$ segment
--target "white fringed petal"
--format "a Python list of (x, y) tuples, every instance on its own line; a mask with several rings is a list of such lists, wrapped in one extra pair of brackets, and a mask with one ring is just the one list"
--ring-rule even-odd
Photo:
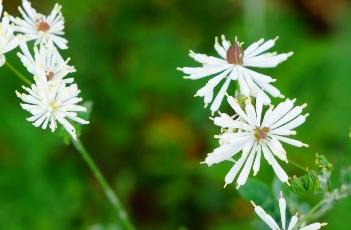
[[(266, 213), (264, 209), (257, 205), (252, 201), (251, 202), (257, 215), (268, 225), (270, 229), (275, 230), (285, 230), (286, 228), (286, 217), (287, 205), (286, 201), (283, 196), (282, 192), (280, 192), (279, 205), (281, 224), (281, 226), (278, 226), (277, 222), (268, 214)], [(301, 223), (298, 226), (298, 218), (296, 213), (291, 219), (288, 226), (287, 230), (292, 230), (296, 229), (301, 230), (317, 230), (326, 225), (328, 225), (325, 223), (314, 223), (303, 227), (299, 226)]]
[(40, 127), (44, 129), (48, 127), (50, 128), (52, 132), (56, 130), (57, 126), (57, 122), (60, 123), (71, 136), (76, 140), (76, 132), (74, 127), (68, 120), (74, 121), (81, 124), (88, 124), (89, 122), (79, 117), (77, 112), (85, 112), (86, 108), (78, 104), (83, 100), (79, 96), (80, 91), (76, 84), (66, 85), (65, 81), (58, 81), (53, 84), (47, 81), (45, 75), (44, 71), (39, 71), (37, 76), (34, 78), (35, 82), (30, 88), (26, 87), (22, 87), (27, 93), (22, 93), (16, 92), (16, 94), (23, 102), (21, 107), (32, 115), (27, 120), (32, 123), (36, 127)]
[[(62, 37), (64, 34), (64, 20), (63, 16), (61, 12), (61, 6), (56, 3), (50, 14), (46, 16), (37, 12), (31, 5), (31, 3), (27, 0), (22, 0), (22, 7), (23, 8), (19, 7), (19, 11), (22, 17), (22, 18), (16, 17), (18, 18), (11, 17), (10, 19), (14, 24), (14, 28), (15, 32), (20, 33), (25, 35), (28, 40), (34, 40), (36, 45), (45, 44), (49, 42), (53, 42), (58, 48), (63, 49), (68, 49), (67, 45), (68, 41)], [(44, 23), (49, 27), (46, 31), (40, 30), (38, 28), (38, 22), (40, 21)]]
[[(215, 38), (214, 49), (220, 57), (209, 56), (205, 54), (196, 53), (190, 50), (189, 55), (194, 60), (202, 65), (201, 67), (190, 67), (176, 68), (186, 74), (185, 78), (195, 80), (212, 76), (216, 84), (212, 85), (207, 85), (200, 89), (196, 95), (203, 97), (205, 105), (212, 103), (210, 108), (213, 113), (219, 110), (223, 97), (226, 93), (231, 81), (237, 81), (238, 83), (237, 92), (247, 96), (257, 97), (260, 91), (265, 91), (262, 93), (263, 97), (262, 102), (267, 105), (272, 101), (270, 99), (266, 93), (267, 93), (274, 97), (283, 97), (278, 89), (270, 84), (275, 81), (272, 77), (250, 70), (249, 67), (271, 68), (276, 66), (287, 59), (293, 53), (274, 54), (276, 53), (264, 53), (275, 45), (276, 39), (272, 39), (265, 41), (262, 39), (253, 43), (244, 50), (240, 55), (242, 60), (235, 62), (228, 57), (228, 53), (234, 45), (242, 46), (240, 42), (236, 41), (233, 45), (222, 35), (220, 44), (217, 37)], [(216, 96), (214, 96), (214, 87), (225, 77), (231, 80), (226, 80)], [(223, 74), (223, 78), (217, 76), (222, 74)]]

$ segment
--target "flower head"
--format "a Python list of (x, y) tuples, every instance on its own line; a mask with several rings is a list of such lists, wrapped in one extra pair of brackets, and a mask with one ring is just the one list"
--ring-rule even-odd
[(297, 133), (293, 129), (304, 123), (308, 114), (301, 115), (302, 111), (306, 104), (294, 107), (294, 100), (287, 100), (279, 104), (276, 108), (270, 107), (263, 114), (263, 98), (260, 93), (256, 99), (256, 106), (254, 107), (249, 100), (246, 100), (244, 111), (235, 98), (228, 96), (227, 101), (237, 114), (233, 117), (221, 112), (220, 115), (214, 118), (214, 124), (221, 127), (223, 131), (218, 137), (221, 145), (206, 157), (205, 162), (208, 166), (228, 160), (233, 162), (233, 158), (241, 151), (241, 155), (237, 161), (234, 160), (234, 165), (225, 177), (225, 183), (229, 184), (233, 182), (235, 178), (241, 170), (241, 172), (237, 179), (237, 188), (245, 184), (252, 168), (254, 175), (258, 173), (260, 167), (260, 163), (262, 152), (264, 158), (272, 167), (278, 178), (283, 182), (288, 182), (288, 176), (278, 163), (275, 158), (276, 157), (288, 163), (286, 152), (281, 143), (282, 142), (298, 147), (308, 146), (300, 141), (286, 137)]
[(67, 120), (71, 120), (83, 124), (88, 124), (89, 122), (78, 117), (78, 112), (86, 112), (86, 108), (78, 104), (82, 101), (82, 98), (78, 97), (80, 92), (76, 84), (67, 84), (62, 81), (54, 81), (50, 82), (48, 81), (44, 71), (40, 71), (36, 77), (35, 75), (35, 82), (30, 88), (26, 87), (22, 87), (27, 93), (22, 93), (16, 92), (17, 96), (24, 102), (20, 106), (25, 110), (31, 113), (32, 116), (27, 119), (28, 121), (32, 122), (35, 127), (41, 127), (45, 130), (48, 126), (53, 133), (57, 127), (57, 123), (60, 123), (69, 134), (76, 140), (76, 132), (74, 126)]
[(255, 203), (251, 201), (254, 207), (256, 214), (273, 230), (291, 230), (295, 229), (302, 230), (317, 230), (326, 225), (328, 224), (326, 223), (314, 223), (306, 226), (302, 223), (303, 224), (298, 224), (298, 217), (296, 213), (291, 219), (286, 229), (286, 201), (282, 195), (282, 191), (281, 194), (279, 201), (279, 206), (281, 219), (281, 223), (280, 227), (279, 224), (268, 214), (261, 207), (256, 205)]
[(15, 31), (20, 33), (25, 34), (28, 40), (35, 40), (37, 44), (48, 43), (46, 42), (51, 41), (55, 44), (61, 49), (67, 49), (67, 40), (61, 37), (64, 35), (64, 19), (61, 12), (61, 7), (59, 4), (55, 4), (54, 8), (48, 16), (42, 14), (37, 12), (33, 7), (32, 9), (31, 3), (27, 0), (22, 0), (22, 8), (19, 6), (19, 10), (23, 18), (11, 18), (15, 25)]
[[(67, 65), (70, 59), (64, 60), (56, 48), (50, 40), (47, 44), (41, 44), (39, 48), (34, 46), (34, 58), (28, 49), (27, 44), (24, 42), (21, 43), (20, 46), (22, 53), (18, 53), (18, 55), (23, 64), (31, 74), (36, 75), (38, 71), (45, 70), (45, 75), (48, 81), (62, 80), (65, 77), (70, 73), (77, 72), (73, 66)], [(65, 83), (72, 83), (74, 78), (65, 79)]]
[[(208, 56), (204, 54), (200, 54), (190, 51), (189, 56), (202, 65), (201, 67), (189, 67), (177, 68), (188, 76), (184, 77), (193, 80), (215, 75), (212, 79), (209, 80), (205, 86), (198, 90), (195, 96), (200, 96), (204, 98), (205, 108), (208, 104), (212, 103), (210, 108), (213, 113), (218, 110), (231, 81), (237, 81), (239, 86), (238, 90), (242, 95), (256, 97), (259, 92), (263, 90), (263, 104), (270, 104), (270, 99), (266, 93), (274, 97), (282, 97), (281, 92), (270, 84), (276, 80), (268, 76), (258, 73), (249, 69), (249, 67), (266, 68), (270, 68), (275, 67), (292, 55), (292, 52), (280, 54), (265, 52), (275, 45), (276, 39), (264, 41), (262, 38), (245, 49), (241, 48), (243, 44), (236, 40), (231, 44), (222, 34), (222, 43), (220, 44), (216, 38), (214, 47), (220, 57)], [(224, 83), (213, 100), (214, 92), (214, 88), (224, 81)]]
[[(10, 19), (9, 15), (5, 12), (4, 15), (1, 20), (0, 25), (0, 67), (5, 64), (6, 59), (4, 54), (14, 49), (18, 46), (18, 40), (16, 36), (14, 34), (14, 29), (12, 24), (10, 24)], [(3, 8), (2, 4), (2, 0), (0, 0), (0, 16), (1, 16)]]

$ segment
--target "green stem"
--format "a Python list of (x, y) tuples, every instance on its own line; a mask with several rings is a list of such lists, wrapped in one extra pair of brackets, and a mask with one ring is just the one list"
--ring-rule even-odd
[(305, 167), (294, 161), (289, 159), (289, 163), (297, 168), (298, 168), (304, 171), (304, 172), (308, 172), (307, 167)]
[(312, 217), (315, 212), (324, 204), (324, 200), (322, 200), (313, 207), (311, 209), (301, 220), (301, 222), (308, 222), (308, 219)]
[[(129, 220), (128, 216), (116, 194), (110, 186), (105, 178), (101, 172), (98, 168), (86, 149), (79, 139), (77, 140), (72, 139), (72, 143), (76, 149), (80, 154), (102, 187), (108, 199), (111, 203), (117, 212), (120, 221), (122, 225), (124, 230), (133, 230), (135, 229)], [(32, 82), (19, 71), (10, 63), (7, 60), (6, 65), (20, 80), (31, 86)]]
[(108, 183), (105, 178), (102, 174), (89, 154), (79, 139), (75, 140), (71, 139), (73, 144), (76, 149), (80, 154), (102, 187), (108, 199), (116, 210), (117, 211), (118, 217), (125, 230), (133, 230), (135, 229), (129, 220), (126, 212), (117, 196)]
[(28, 85), (30, 85), (33, 83), (19, 71), (9, 62), (7, 60), (5, 64), (6, 64), (6, 65), (17, 77)]

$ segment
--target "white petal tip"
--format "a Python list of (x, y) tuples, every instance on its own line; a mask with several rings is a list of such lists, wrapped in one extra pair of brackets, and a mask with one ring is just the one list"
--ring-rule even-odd
[(251, 199), (250, 203), (255, 207), (256, 207), (256, 205)]
[(302, 109), (306, 108), (308, 104), (306, 103), (305, 103), (299, 107)]

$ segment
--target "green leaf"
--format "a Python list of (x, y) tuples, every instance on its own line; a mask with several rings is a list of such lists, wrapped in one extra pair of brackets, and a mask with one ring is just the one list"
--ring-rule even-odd
[(238, 191), (242, 198), (252, 201), (259, 205), (264, 207), (272, 202), (273, 198), (269, 188), (266, 184), (259, 180), (255, 179), (249, 179), (246, 184), (239, 189), (239, 191)]

